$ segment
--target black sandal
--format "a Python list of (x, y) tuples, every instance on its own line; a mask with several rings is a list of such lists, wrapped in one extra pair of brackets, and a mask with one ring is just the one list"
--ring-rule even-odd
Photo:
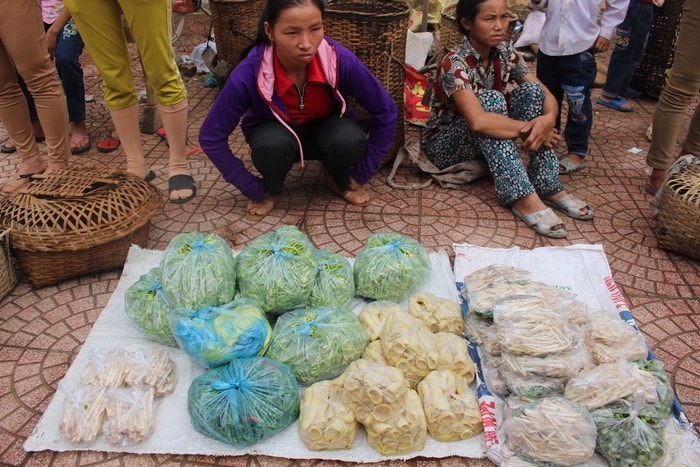
[(170, 199), (170, 201), (177, 204), (181, 204), (186, 202), (190, 200), (195, 197), (196, 191), (196, 186), (193, 178), (191, 175), (183, 174), (178, 174), (180, 175), (175, 175), (169, 178), (169, 193), (179, 190), (186, 190), (188, 189), (192, 191), (192, 194), (188, 197), (176, 199)]

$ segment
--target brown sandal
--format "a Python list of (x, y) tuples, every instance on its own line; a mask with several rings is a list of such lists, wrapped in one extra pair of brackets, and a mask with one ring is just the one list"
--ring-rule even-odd
[[(262, 200), (248, 200), (245, 220), (251, 222), (257, 222), (263, 219), (274, 207), (277, 200), (277, 196), (266, 195)], [(254, 209), (258, 213), (252, 212)]]

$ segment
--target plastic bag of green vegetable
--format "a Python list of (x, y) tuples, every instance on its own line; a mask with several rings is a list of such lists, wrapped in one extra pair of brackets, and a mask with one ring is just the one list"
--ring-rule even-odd
[(170, 308), (163, 293), (161, 281), (161, 271), (159, 267), (154, 267), (128, 288), (125, 293), (125, 307), (126, 313), (133, 325), (142, 333), (150, 339), (161, 344), (171, 346), (177, 346), (177, 342), (173, 336), (169, 323), (169, 312)]
[(274, 326), (272, 340), (265, 356), (287, 364), (293, 369), (300, 384), (307, 386), (321, 380), (330, 379), (340, 375), (350, 363), (360, 358), (369, 339), (357, 316), (347, 308), (338, 306), (330, 306), (294, 310), (280, 316)]
[(665, 424), (671, 416), (675, 395), (665, 370), (665, 366), (663, 362), (657, 359), (653, 359), (648, 361), (640, 367), (641, 370), (646, 371), (652, 374), (656, 383), (656, 390), (658, 397), (658, 402), (649, 402), (642, 407), (639, 412), (639, 416), (652, 427), (659, 428)]
[(247, 299), (238, 299), (219, 307), (206, 306), (196, 310), (180, 308), (172, 310), (170, 314), (170, 322), (172, 333), (178, 344), (191, 358), (201, 365), (209, 368), (226, 363), (234, 359), (260, 356), (264, 354), (271, 340), (272, 328), (263, 311), (254, 301)]
[(240, 447), (249, 446), (264, 440), (281, 431), (294, 422), (299, 414), (299, 389), (292, 370), (285, 364), (262, 357), (253, 357), (233, 360), (227, 364), (211, 369), (193, 380), (188, 391), (188, 411), (193, 426), (197, 431), (215, 439)]
[(315, 307), (320, 306), (338, 305), (343, 306), (348, 305), (355, 295), (355, 289), (352, 264), (347, 259), (339, 254), (329, 250), (323, 249), (316, 252), (318, 263), (318, 270), (311, 291), (309, 299), (309, 306)]
[(278, 314), (307, 305), (317, 271), (316, 249), (304, 233), (294, 226), (281, 226), (274, 232), (261, 235), (252, 240), (240, 254), (236, 256), (236, 270), (240, 295), (256, 301), (267, 312)]
[(398, 233), (376, 233), (369, 235), (365, 245), (358, 255), (354, 263), (354, 274), (357, 296), (380, 300), (399, 302), (405, 299), (427, 280), (431, 269), (430, 259), (427, 250), (416, 240)]
[(641, 467), (652, 467), (665, 454), (666, 444), (659, 434), (638, 415), (645, 404), (643, 391), (638, 391), (633, 400), (621, 400), (609, 405), (593, 410), (591, 414), (597, 428), (597, 437), (596, 448), (608, 461), (612, 467), (630, 466)]
[(165, 249), (160, 263), (163, 289), (172, 308), (181, 307), (195, 309), (205, 306), (218, 306), (232, 301), (236, 291), (235, 263), (231, 249), (223, 238), (215, 234), (206, 234), (198, 232), (178, 233)]

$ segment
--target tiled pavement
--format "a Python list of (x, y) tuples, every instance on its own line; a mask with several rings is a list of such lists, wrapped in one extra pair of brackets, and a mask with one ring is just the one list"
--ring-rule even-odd
[[(319, 183), (319, 167), (311, 162), (305, 169), (293, 169), (276, 209), (257, 225), (243, 221), (246, 199), (225, 182), (204, 155), (195, 151), (198, 129), (217, 93), (217, 89), (204, 87), (200, 78), (186, 79), (190, 98), (189, 141), (193, 150), (190, 167), (199, 187), (196, 199), (184, 205), (166, 203), (151, 221), (149, 248), (163, 249), (177, 232), (195, 230), (215, 232), (229, 240), (233, 248), (242, 248), (248, 241), (283, 224), (297, 224), (320, 246), (355, 256), (369, 232), (393, 230), (414, 237), (429, 249), (444, 248), (451, 254), (452, 243), (466, 242), (482, 246), (534, 248), (540, 246), (582, 243), (602, 244), (617, 282), (650, 346), (666, 364), (679, 399), (692, 423), (700, 420), (700, 262), (657, 249), (655, 222), (648, 211), (649, 195), (644, 192), (645, 170), (644, 158), (649, 146), (643, 135), (653, 112), (654, 100), (637, 99), (634, 113), (623, 114), (596, 106), (588, 168), (582, 173), (564, 177), (567, 188), (593, 205), (596, 215), (594, 222), (568, 221), (569, 239), (551, 240), (536, 235), (497, 202), (488, 181), (477, 182), (464, 191), (445, 190), (434, 185), (417, 191), (394, 190), (386, 184), (387, 166), (369, 182), (374, 202), (366, 209), (348, 206)], [(57, 285), (34, 290), (25, 279), (0, 304), (0, 464), (30, 466), (102, 465), (185, 466), (228, 465), (290, 466), (349, 465), (341, 462), (302, 461), (258, 456), (228, 457), (111, 454), (98, 452), (24, 453), (22, 445), (49, 403), (60, 381), (121, 277), (118, 270), (68, 280)], [(99, 76), (85, 53), (85, 82), (95, 101), (88, 104), (88, 126), (94, 143), (110, 129), (110, 120), (101, 96)], [(167, 148), (155, 134), (141, 136), (148, 161), (158, 176), (154, 184), (164, 191), (167, 187)], [(206, 37), (208, 22), (200, 13), (191, 15), (186, 34), (177, 45), (184, 54)], [(71, 159), (73, 164), (124, 167), (123, 151), (105, 155), (94, 149)], [(489, 461), (455, 458), (379, 463), (388, 466), (489, 466)], [(3, 179), (16, 172), (17, 155), (4, 155), (0, 161)], [(402, 181), (425, 181), (414, 167), (404, 167), (397, 176)], [(238, 132), (231, 143), (243, 153), (247, 151)], [(5, 141), (6, 134), (0, 123), (0, 141)], [(408, 128), (409, 139), (415, 136), (415, 129)]]

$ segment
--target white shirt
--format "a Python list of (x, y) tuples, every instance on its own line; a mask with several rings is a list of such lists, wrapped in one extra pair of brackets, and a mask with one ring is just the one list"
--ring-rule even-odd
[(602, 13), (600, 25), (598, 23), (598, 18), (604, 0), (543, 0), (539, 2), (531, 1), (534, 10), (546, 10), (546, 18), (541, 32), (539, 44), (540, 50), (545, 54), (551, 56), (563, 56), (576, 54), (592, 48), (598, 36), (611, 39), (615, 28), (624, 20), (630, 0), (605, 0), (608, 6)]

